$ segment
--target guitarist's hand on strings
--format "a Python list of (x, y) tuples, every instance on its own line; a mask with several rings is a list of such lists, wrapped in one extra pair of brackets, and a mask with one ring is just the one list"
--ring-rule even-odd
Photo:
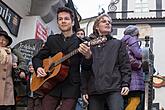
[(90, 59), (92, 54), (90, 47), (83, 43), (82, 43), (78, 46), (80, 46), (78, 49), (78, 51), (84, 55), (86, 59)]
[(39, 67), (37, 70), (37, 77), (45, 77), (47, 75), (45, 71), (42, 67)]

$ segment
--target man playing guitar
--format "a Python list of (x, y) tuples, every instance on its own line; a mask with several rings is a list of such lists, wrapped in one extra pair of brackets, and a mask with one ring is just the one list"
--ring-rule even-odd
[[(43, 66), (43, 60), (47, 58), (52, 57), (61, 51), (63, 54), (67, 54), (75, 49), (79, 47), (79, 45), (80, 41), (78, 39), (74, 33), (73, 35), (72, 27), (74, 23), (73, 20), (74, 20), (74, 16), (73, 12), (69, 8), (63, 7), (62, 7), (58, 9), (57, 14), (57, 22), (58, 26), (62, 33), (60, 34), (50, 35), (47, 40), (44, 47), (38, 53), (38, 54), (33, 57), (32, 62), (33, 60), (33, 65), (36, 73), (36, 77), (43, 78), (47, 78), (47, 76), (48, 72), (46, 72), (44, 67)], [(55, 110), (61, 103), (61, 107), (60, 110), (73, 110), (76, 104), (78, 96), (79, 96), (80, 92), (80, 69), (79, 71), (81, 58), (82, 55), (79, 53), (66, 60), (64, 64), (68, 69), (67, 77), (60, 82), (47, 94), (43, 97), (42, 102), (42, 106), (43, 110)]]

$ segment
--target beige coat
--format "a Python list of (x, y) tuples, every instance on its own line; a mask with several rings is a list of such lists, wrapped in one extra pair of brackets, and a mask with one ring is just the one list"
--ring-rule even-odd
[(9, 54), (7, 55), (9, 60), (8, 63), (4, 64), (0, 64), (0, 105), (13, 105), (15, 104), (14, 97), (13, 81), (12, 78), (12, 56), (13, 55)]

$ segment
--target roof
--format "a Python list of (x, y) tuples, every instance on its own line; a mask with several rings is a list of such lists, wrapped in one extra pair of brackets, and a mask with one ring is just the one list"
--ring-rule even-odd
[[(113, 24), (117, 25), (126, 24), (143, 24), (141, 23), (146, 24), (165, 24), (165, 17), (157, 18), (159, 17), (146, 17), (142, 18), (138, 17), (140, 18), (123, 18), (125, 19), (121, 18), (113, 19)], [(93, 20), (98, 16), (94, 16), (94, 17), (82, 19), (81, 23), (88, 22), (90, 19), (92, 21)]]
[(146, 17), (144, 18), (134, 18), (120, 19), (113, 19), (113, 24), (117, 25), (128, 24), (165, 24), (165, 17), (160, 18), (154, 17)]

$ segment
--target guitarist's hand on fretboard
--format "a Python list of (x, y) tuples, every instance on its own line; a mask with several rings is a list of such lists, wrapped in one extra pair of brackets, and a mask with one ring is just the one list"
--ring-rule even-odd
[(39, 67), (37, 70), (37, 77), (45, 77), (47, 75), (45, 71), (42, 67)]
[(86, 59), (90, 59), (92, 54), (92, 52), (90, 48), (90, 47), (83, 43), (81, 43), (79, 49), (78, 47), (78, 51), (84, 55)]

